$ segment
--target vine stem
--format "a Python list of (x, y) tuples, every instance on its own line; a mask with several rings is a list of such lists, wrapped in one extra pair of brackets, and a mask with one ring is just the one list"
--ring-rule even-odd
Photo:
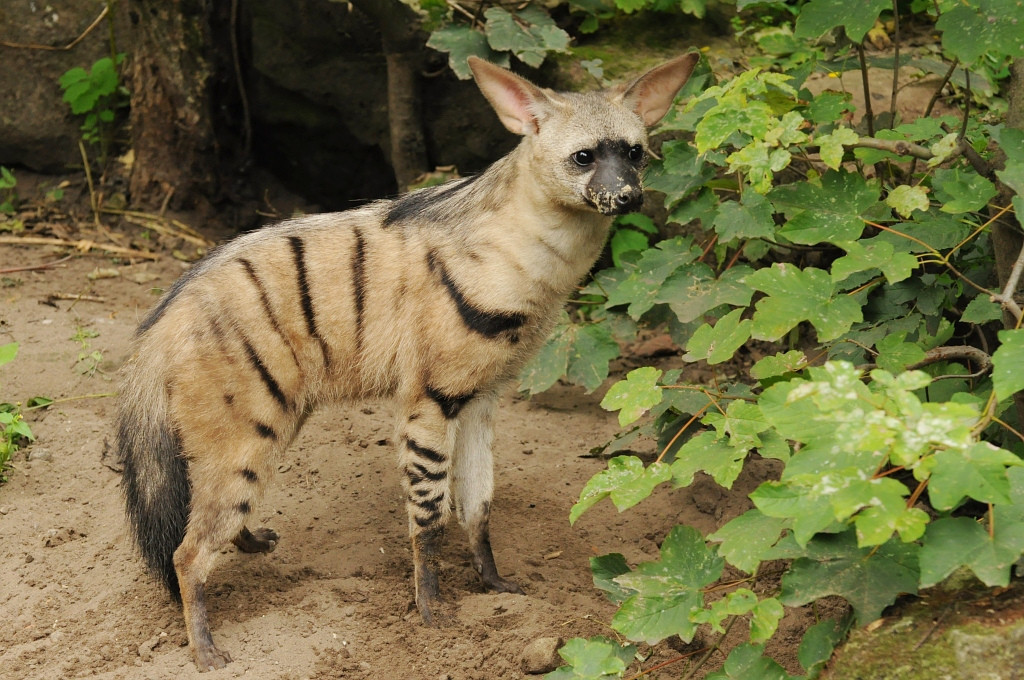
[(894, 36), (893, 40), (894, 56), (894, 68), (890, 108), (891, 114), (889, 129), (896, 127), (895, 126), (897, 115), (897, 103), (900, 63), (900, 41), (901, 37), (899, 15), (898, 0), (893, 0), (892, 4), (892, 8), (894, 23)]
[(724, 631), (715, 642), (707, 651), (704, 656), (700, 658), (696, 664), (681, 680), (691, 680), (699, 669), (709, 660), (713, 653), (719, 649), (722, 643), (728, 635), (739, 616), (732, 616)]
[[(1024, 314), (1014, 299), (1013, 295), (1019, 284), (1024, 268), (1024, 248), (1022, 248), (1013, 266), (1002, 291), (990, 297), (992, 301), (1000, 304), (1003, 309), (1013, 314), (1016, 320), (1015, 328), (1020, 328), (1024, 319)], [(1003, 214), (1010, 207), (1008, 206), (992, 219), (994, 220)]]
[(862, 84), (864, 96), (865, 112), (864, 118), (867, 126), (868, 137), (874, 137), (875, 132), (874, 127), (874, 116), (871, 103), (871, 96), (868, 75), (868, 70), (863, 43), (857, 44), (857, 50), (860, 62), (862, 79)]
[(696, 413), (682, 426), (663, 449), (655, 461), (655, 463), (661, 462), (672, 446), (685, 431), (698, 419), (699, 419), (712, 403), (710, 400), (709, 403), (704, 406)]
[(701, 649), (690, 653), (684, 654), (641, 671), (624, 679), (627, 680), (636, 680), (653, 672), (664, 668), (684, 660), (702, 652), (706, 649)]
[(24, 408), (23, 410), (26, 411), (46, 408), (55, 404), (87, 399), (92, 399), (114, 397), (118, 395), (117, 391), (108, 393), (97, 393), (67, 397), (63, 398), (55, 399), (45, 404), (41, 404)]

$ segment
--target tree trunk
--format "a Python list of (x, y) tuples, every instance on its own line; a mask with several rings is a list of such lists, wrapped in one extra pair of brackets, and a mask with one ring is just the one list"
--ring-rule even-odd
[(131, 101), (130, 117), (134, 158), (129, 184), (132, 204), (144, 208), (165, 207), (172, 198), (174, 207), (196, 207), (196, 201), (201, 205), (216, 193), (215, 140), (211, 101), (212, 68), (207, 50), (212, 46), (210, 20), (212, 11), (211, 0), (128, 0), (132, 51), (128, 72)]
[[(991, 236), (1000, 291), (1005, 287), (1014, 264), (1024, 245), (1024, 239), (1021, 234), (1021, 215), (1014, 218), (1013, 213), (1006, 213), (993, 222)], [(1006, 90), (1008, 105), (1006, 123), (1008, 127), (1024, 129), (1024, 59), (1017, 59), (1011, 64), (1010, 77)], [(1001, 182), (996, 182), (999, 190), (998, 205), (1003, 206), (1009, 205), (1014, 195), (1011, 189)], [(1024, 392), (1019, 392), (1014, 395), (1015, 408), (1019, 427), (1024, 425)], [(1017, 321), (1010, 312), (1004, 312), (1004, 326), (1011, 329), (1016, 327)], [(1000, 153), (996, 160), (1000, 167), (1005, 161), (1005, 154)], [(1014, 297), (1018, 291), (1013, 291)]]
[(427, 157), (418, 74), (422, 63), (422, 51), (425, 41), (419, 30), (419, 19), (413, 11), (399, 0), (352, 0), (353, 5), (376, 22), (381, 32), (382, 46), (387, 61), (388, 83), (388, 102), (390, 159), (399, 190), (403, 191), (419, 177), (430, 169)]

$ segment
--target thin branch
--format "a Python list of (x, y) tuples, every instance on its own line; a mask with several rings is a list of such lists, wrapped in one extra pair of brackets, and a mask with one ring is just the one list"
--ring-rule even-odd
[(103, 9), (94, 21), (76, 38), (66, 45), (62, 46), (56, 46), (26, 43), (17, 43), (0, 40), (0, 46), (19, 49), (28, 49), (52, 51), (68, 51), (72, 49), (88, 35), (93, 30), (99, 25), (109, 12), (109, 7), (105, 5)]
[(713, 653), (719, 649), (722, 643), (728, 635), (735, 622), (740, 618), (737, 616), (733, 616), (723, 632), (711, 647), (707, 651), (704, 656), (699, 659), (694, 667), (681, 680), (691, 680), (700, 668), (709, 660)]
[(1020, 307), (1016, 302), (1013, 297), (1018, 287), (1021, 277), (1024, 272), (1024, 248), (1022, 248), (1012, 268), (1008, 278), (1001, 293), (997, 294), (991, 296), (991, 300), (1000, 304), (1004, 310), (1008, 311), (1013, 314), (1017, 321), (1016, 325), (1019, 329), (1024, 319), (1024, 316)]
[(53, 261), (37, 265), (0, 269), (0, 274), (6, 274), (29, 271), (44, 270), (65, 262), (75, 256), (72, 254)]
[(874, 117), (871, 102), (871, 96), (868, 75), (868, 70), (863, 43), (857, 44), (857, 49), (861, 67), (862, 83), (864, 95), (865, 111), (864, 117), (867, 127), (868, 136), (873, 137), (875, 133), (874, 126)]
[(958, 59), (954, 59), (939, 85), (936, 89), (927, 105), (925, 110), (922, 115), (922, 118), (926, 118), (930, 117), (933, 108), (945, 87), (949, 82), (959, 63)]
[(893, 0), (892, 4), (892, 8), (894, 20), (894, 35), (893, 39), (894, 57), (894, 68), (890, 109), (891, 115), (889, 128), (895, 128), (897, 108), (897, 100), (900, 64), (900, 28), (898, 0)]
[(27, 245), (54, 245), (74, 248), (82, 252), (86, 252), (95, 249), (127, 256), (156, 260), (160, 258), (159, 254), (119, 246), (100, 244), (85, 239), (73, 240), (59, 238), (0, 236), (0, 244)]

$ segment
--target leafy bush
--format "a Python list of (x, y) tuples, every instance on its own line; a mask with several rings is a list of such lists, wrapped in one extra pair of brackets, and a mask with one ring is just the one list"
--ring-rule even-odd
[[(729, 489), (752, 456), (778, 459), (782, 472), (750, 494), (753, 507), (709, 536), (678, 526), (662, 541), (660, 559), (632, 567), (617, 553), (592, 559), (594, 582), (620, 605), (610, 627), (631, 642), (653, 644), (676, 635), (689, 642), (702, 623), (720, 632), (746, 619), (750, 641), (733, 648), (715, 678), (789, 677), (763, 650), (787, 608), (838, 594), (851, 605), (851, 621), (822, 621), (807, 631), (798, 656), (809, 678), (817, 674), (850, 624), (871, 622), (902, 593), (917, 593), (964, 567), (987, 585), (1005, 585), (1024, 550), (1024, 400), (1014, 401), (1024, 386), (1024, 332), (1017, 292), (1024, 261), (1016, 223), (1024, 196), (1024, 133), (999, 122), (998, 80), (1010, 59), (1024, 56), (1019, 37), (1020, 8), (1008, 0), (916, 4), (905, 19), (933, 25), (942, 38), (933, 55), (899, 56), (899, 64), (938, 74), (966, 106), (962, 117), (926, 115), (916, 121), (854, 109), (849, 93), (806, 89), (810, 74), (894, 66), (895, 53), (872, 57), (863, 46), (892, 2), (846, 3), (812, 0), (798, 8), (794, 24), (751, 27), (746, 36), (763, 51), (752, 68), (716, 83), (706, 66), (688, 84), (689, 103), (663, 120), (661, 132), (671, 133), (647, 182), (664, 196), (669, 222), (689, 226), (682, 234), (653, 244), (643, 221), (619, 223), (612, 244), (616, 266), (596, 273), (521, 378), (524, 391), (538, 393), (563, 377), (592, 391), (608, 376), (608, 363), (641, 327), (664, 326), (685, 352), (683, 360), (716, 366), (771, 347), (746, 375), (710, 386), (683, 382), (684, 371), (642, 366), (611, 387), (602, 402), (627, 429), (605, 449), (611, 455), (646, 435), (658, 441), (658, 458), (647, 466), (637, 456), (617, 455), (584, 487), (570, 520), (607, 498), (621, 511), (640, 503), (661, 483), (686, 488), (700, 471)], [(561, 652), (567, 663), (549, 678), (622, 677), (637, 649), (604, 638), (570, 641)], [(790, 561), (777, 592), (754, 594), (761, 564), (780, 559)], [(615, 0), (620, 10), (657, 9), (668, 2)], [(726, 564), (750, 577), (721, 584)], [(826, 50), (814, 41), (827, 32), (839, 42)]]
[(83, 141), (92, 144), (99, 144), (101, 148), (101, 157), (105, 159), (112, 141), (113, 127), (117, 109), (127, 106), (128, 92), (120, 83), (117, 69), (123, 62), (125, 55), (121, 53), (113, 57), (104, 57), (96, 61), (88, 71), (81, 67), (73, 67), (63, 74), (58, 81), (64, 91), (63, 100), (69, 104), (73, 114), (85, 116), (81, 127)]

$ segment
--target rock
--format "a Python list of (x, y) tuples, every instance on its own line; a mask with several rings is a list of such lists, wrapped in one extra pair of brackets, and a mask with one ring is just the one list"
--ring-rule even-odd
[(521, 666), (523, 671), (528, 674), (541, 674), (553, 671), (562, 663), (557, 651), (562, 644), (562, 639), (555, 637), (543, 637), (534, 640), (525, 647), (521, 656)]
[(43, 448), (33, 447), (29, 449), (27, 456), (27, 460), (32, 461), (48, 461), (52, 460), (52, 453), (49, 449)]
[[(71, 115), (69, 106), (62, 100), (63, 93), (58, 83), (60, 76), (73, 67), (89, 69), (96, 60), (109, 54), (107, 24), (105, 20), (71, 50), (47, 50), (0, 47), (0, 93), (0, 165), (22, 165), (40, 172), (62, 172), (69, 165), (82, 163), (79, 148), (81, 118)], [(0, 5), (0, 23), (5, 27), (4, 38), (20, 43), (60, 47), (72, 42), (90, 26), (102, 9), (102, 4), (75, 0), (49, 0), (45, 2), (6, 2)]]

